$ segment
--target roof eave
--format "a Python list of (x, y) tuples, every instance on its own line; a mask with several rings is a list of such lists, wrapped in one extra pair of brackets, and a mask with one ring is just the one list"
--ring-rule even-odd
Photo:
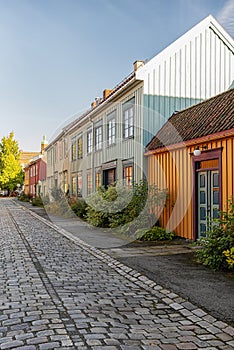
[(226, 130), (212, 134), (193, 139), (178, 143), (158, 148), (153, 150), (149, 150), (145, 152), (144, 156), (151, 156), (151, 155), (163, 153), (172, 151), (193, 146), (195, 146), (202, 143), (211, 141), (225, 138), (230, 137), (234, 137), (234, 128), (231, 129), (227, 130)]

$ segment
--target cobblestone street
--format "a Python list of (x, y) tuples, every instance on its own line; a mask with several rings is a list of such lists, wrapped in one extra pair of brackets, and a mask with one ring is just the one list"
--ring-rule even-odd
[(234, 328), (216, 319), (179, 296), (163, 288), (142, 275), (114, 259), (98, 249), (90, 246), (66, 231), (43, 219), (38, 217), (9, 199), (1, 199), (0, 204), (0, 246), (1, 252), (0, 259), (0, 349), (39, 350), (55, 349), (132, 350), (171, 350), (184, 349), (229, 350), (234, 349)]

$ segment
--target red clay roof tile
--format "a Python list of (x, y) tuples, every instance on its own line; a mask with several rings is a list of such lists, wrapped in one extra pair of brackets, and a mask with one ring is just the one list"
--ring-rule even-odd
[(174, 113), (156, 135), (149, 143), (146, 147), (147, 151), (153, 150), (178, 143), (180, 142), (198, 138), (234, 128), (234, 89), (230, 89), (223, 93), (202, 102), (179, 112)]

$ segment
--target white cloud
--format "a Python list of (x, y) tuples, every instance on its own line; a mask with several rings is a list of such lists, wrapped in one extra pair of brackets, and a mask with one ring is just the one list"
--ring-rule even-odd
[(224, 6), (218, 15), (218, 19), (221, 24), (228, 32), (233, 38), (234, 36), (234, 0), (227, 0)]

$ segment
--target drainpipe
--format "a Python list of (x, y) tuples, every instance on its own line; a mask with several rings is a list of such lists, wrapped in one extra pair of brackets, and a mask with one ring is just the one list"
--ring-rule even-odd
[(90, 119), (91, 124), (92, 122), (92, 143), (91, 162), (92, 179), (92, 192), (94, 192), (95, 177), (94, 166), (94, 154), (95, 150), (94, 145), (95, 140), (94, 129), (94, 123), (91, 117)]

